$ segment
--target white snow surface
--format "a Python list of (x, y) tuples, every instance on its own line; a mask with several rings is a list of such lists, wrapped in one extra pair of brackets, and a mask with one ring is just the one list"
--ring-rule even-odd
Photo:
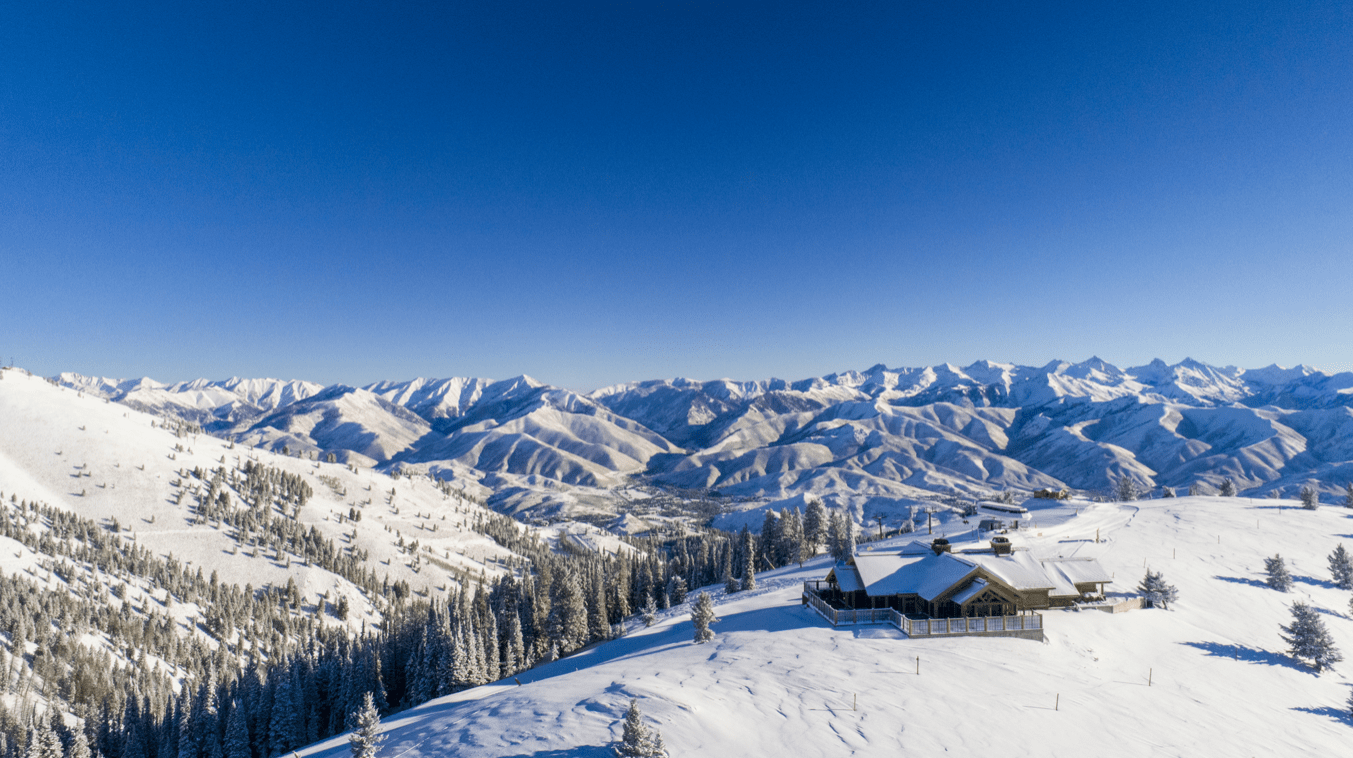
[[(654, 627), (631, 626), (630, 634), (503, 682), (468, 690), (386, 718), (383, 758), (538, 756), (589, 758), (607, 756), (632, 697), (675, 755), (800, 756), (964, 755), (1125, 756), (1343, 755), (1353, 726), (1345, 714), (1353, 662), (1319, 676), (1287, 656), (1278, 633), (1296, 599), (1314, 604), (1345, 654), (1353, 653), (1353, 622), (1348, 613), (1349, 593), (1330, 586), (1324, 558), (1338, 542), (1353, 543), (1353, 511), (1328, 507), (1306, 512), (1290, 501), (1197, 497), (1115, 504), (1063, 503), (1038, 508), (1021, 544), (1043, 552), (1096, 558), (1119, 579), (1108, 590), (1116, 596), (1129, 593), (1148, 566), (1179, 587), (1180, 601), (1170, 610), (1044, 612), (1047, 641), (989, 638), (909, 639), (890, 626), (832, 627), (799, 602), (802, 580), (824, 577), (828, 559), (760, 575), (758, 591), (730, 596), (713, 587), (719, 617), (714, 642), (694, 645), (688, 605), (662, 614)], [(1297, 583), (1289, 594), (1262, 585), (1262, 558), (1278, 552), (1286, 558)], [(349, 749), (343, 736), (299, 751), (302, 758), (340, 758)]]

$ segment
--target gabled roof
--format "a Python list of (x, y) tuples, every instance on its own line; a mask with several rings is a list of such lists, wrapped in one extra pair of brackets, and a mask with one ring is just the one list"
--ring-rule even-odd
[(936, 555), (927, 548), (925, 555), (859, 553), (855, 557), (856, 565), (868, 595), (872, 597), (900, 594), (914, 594), (931, 601), (974, 571), (974, 565), (947, 553)]
[[(854, 555), (855, 566), (838, 563), (833, 570), (839, 586), (845, 591), (864, 589), (870, 597), (913, 594), (930, 601), (950, 590), (960, 586), (980, 569), (990, 578), (1017, 591), (1047, 590), (1051, 597), (1078, 596), (1076, 584), (1108, 582), (1113, 579), (1095, 560), (1086, 558), (1038, 558), (1024, 549), (1003, 555), (987, 552), (943, 553), (936, 555), (929, 545), (914, 540), (896, 552), (862, 552)], [(964, 587), (958, 594), (963, 595), (972, 587)]]
[(977, 578), (970, 583), (967, 587), (952, 597), (951, 600), (957, 604), (961, 605), (979, 594), (989, 586), (985, 579)]
[(842, 592), (854, 592), (865, 588), (860, 576), (855, 567), (839, 561), (828, 574), (828, 580), (834, 579)]
[(1046, 574), (1058, 582), (1059, 590), (1069, 587), (1069, 591), (1057, 591), (1051, 594), (1080, 595), (1073, 585), (1089, 583), (1105, 583), (1113, 581), (1112, 576), (1099, 565), (1097, 561), (1085, 558), (1058, 558), (1042, 560), (1043, 568)]

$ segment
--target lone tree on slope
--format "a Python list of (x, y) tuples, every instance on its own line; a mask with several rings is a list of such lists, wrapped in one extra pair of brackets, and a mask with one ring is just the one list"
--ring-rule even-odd
[(1237, 488), (1235, 482), (1230, 478), (1225, 478), (1221, 484), (1219, 490), (1219, 495), (1225, 497), (1235, 497), (1237, 494)]
[(1353, 589), (1353, 559), (1340, 543), (1328, 557), (1329, 565), (1333, 580), (1338, 587), (1345, 590)]
[(1310, 486), (1304, 486), (1300, 492), (1300, 499), (1302, 503), (1302, 508), (1310, 510), (1315, 510), (1318, 505), (1318, 498), (1316, 490)]
[(719, 620), (715, 614), (713, 600), (708, 592), (701, 592), (692, 607), (691, 618), (695, 628), (694, 642), (703, 643), (713, 639), (714, 634), (709, 625)]
[(1353, 483), (1348, 483), (1345, 488), (1346, 492), (1344, 506), (1349, 508), (1353, 508)]
[(362, 706), (350, 716), (351, 720), (355, 727), (349, 739), (352, 758), (374, 758), (385, 738), (380, 732), (380, 716), (375, 706), (372, 693), (369, 691), (365, 693)]
[(1147, 601), (1150, 607), (1158, 607), (1168, 610), (1170, 604), (1178, 598), (1178, 591), (1176, 587), (1165, 582), (1161, 572), (1153, 572), (1148, 569), (1144, 578), (1139, 585), (1138, 589)]
[(1139, 489), (1135, 480), (1127, 476), (1122, 476), (1117, 482), (1115, 489), (1115, 493), (1118, 500), (1122, 502), (1129, 502), (1137, 500), (1139, 496)]
[(1267, 575), (1266, 583), (1270, 587), (1283, 592), (1289, 591), (1292, 584), (1292, 579), (1285, 566), (1284, 559), (1280, 555), (1276, 555), (1272, 558), (1265, 558), (1264, 562)]
[(1291, 608), (1293, 619), (1289, 626), (1281, 626), (1283, 640), (1289, 644), (1289, 651), (1292, 656), (1299, 659), (1308, 659), (1314, 667), (1317, 674), (1342, 659), (1317, 611), (1305, 603), (1298, 601)]
[(667, 758), (668, 754), (664, 746), (660, 733), (655, 729), (651, 730), (643, 723), (642, 716), (637, 704), (637, 699), (631, 699), (625, 719), (620, 743), (614, 747), (615, 755), (621, 758)]

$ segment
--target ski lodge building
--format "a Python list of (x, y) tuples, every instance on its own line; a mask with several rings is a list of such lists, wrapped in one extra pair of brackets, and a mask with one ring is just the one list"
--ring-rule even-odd
[(991, 548), (952, 552), (947, 540), (937, 539), (930, 545), (915, 540), (899, 550), (858, 553), (849, 560), (837, 563), (824, 579), (813, 583), (811, 591), (833, 608), (858, 610), (890, 609), (905, 617), (939, 619), (1005, 617), (1051, 608), (1068, 607), (1079, 601), (1102, 597), (1104, 585), (1113, 579), (1093, 558), (1038, 557), (1026, 549), (1014, 550), (1006, 537), (993, 538)]

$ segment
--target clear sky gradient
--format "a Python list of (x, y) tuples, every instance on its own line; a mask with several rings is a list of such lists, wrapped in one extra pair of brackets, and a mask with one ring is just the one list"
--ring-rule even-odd
[(647, 378), (800, 378), (848, 369), (990, 359), (1032, 364), (1097, 355), (1122, 366), (1188, 357), (1222, 365), (1310, 364), (1329, 370), (1353, 370), (1353, 14), (1347, 3), (745, 3), (661, 2), (569, 3), (78, 3), (10, 1), (0, 12), (0, 353), (35, 371), (178, 379), (271, 376), (353, 384), (421, 376), (531, 376), (576, 390)]

